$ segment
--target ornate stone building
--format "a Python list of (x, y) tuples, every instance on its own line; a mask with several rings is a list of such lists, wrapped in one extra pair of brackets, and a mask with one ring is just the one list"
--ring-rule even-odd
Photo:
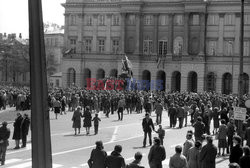
[[(205, 1), (201, 0), (66, 0), (65, 6), (65, 29), (64, 44), (67, 49), (71, 49), (71, 53), (65, 55), (63, 59), (62, 74), (63, 72), (63, 87), (69, 86), (73, 83), (81, 87), (86, 86), (85, 78), (102, 78), (106, 76), (117, 76), (121, 71), (121, 60), (125, 53), (133, 64), (133, 75), (135, 79), (153, 80), (160, 79), (164, 81), (164, 89), (167, 91), (192, 91), (197, 92), (207, 90), (225, 93), (238, 93), (240, 42), (240, 0), (209, 0)], [(246, 2), (245, 7), (244, 65), (244, 92), (249, 93), (250, 57), (250, 4)]]

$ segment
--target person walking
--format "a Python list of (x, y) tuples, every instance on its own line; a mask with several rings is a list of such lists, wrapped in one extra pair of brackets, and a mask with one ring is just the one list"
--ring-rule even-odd
[(166, 156), (166, 154), (164, 146), (161, 145), (161, 142), (159, 138), (155, 137), (154, 140), (154, 144), (150, 149), (148, 156), (148, 160), (150, 168), (162, 168), (162, 161), (165, 160)]
[(30, 119), (28, 115), (29, 114), (24, 114), (23, 121), (22, 119), (21, 126), (21, 132), (22, 144), (21, 148), (27, 147), (26, 146), (27, 141), (27, 137), (29, 130), (30, 123)]
[(0, 128), (0, 157), (1, 165), (5, 165), (5, 161), (7, 146), (9, 145), (9, 141), (8, 140), (10, 136), (10, 130), (11, 129), (7, 128), (7, 122), (4, 121), (2, 124), (2, 126)]
[(102, 120), (98, 117), (98, 113), (96, 113), (94, 118), (91, 120), (94, 121), (94, 129), (95, 135), (98, 134), (99, 122)]
[(175, 148), (175, 152), (176, 152), (171, 158), (170, 156), (169, 164), (169, 168), (187, 168), (187, 161), (185, 156), (181, 154), (182, 150), (182, 147), (179, 145), (178, 144)]
[(128, 168), (146, 168), (142, 166), (141, 165), (141, 160), (143, 156), (141, 152), (136, 152), (134, 156), (134, 159), (136, 159), (125, 167)]
[(87, 106), (85, 111), (83, 115), (84, 118), (83, 123), (84, 121), (83, 127), (87, 128), (86, 129), (86, 134), (89, 135), (90, 129), (91, 125), (92, 127), (91, 119), (92, 121), (92, 116), (90, 111), (90, 107), (88, 106)]
[(19, 143), (20, 145), (21, 133), (21, 125), (23, 118), (21, 114), (19, 113), (17, 113), (17, 118), (15, 120), (14, 125), (13, 123), (14, 129), (12, 140), (13, 138), (15, 141), (16, 146), (15, 147), (14, 149), (18, 149), (20, 148)]
[(168, 114), (170, 121), (170, 128), (174, 128), (176, 124), (176, 122), (174, 121), (176, 121), (175, 117), (176, 119), (176, 115), (177, 111), (176, 108), (175, 108), (173, 103), (172, 103), (169, 108), (168, 110)]
[(123, 113), (125, 106), (126, 105), (124, 96), (122, 96), (120, 100), (118, 102), (118, 120), (121, 120), (122, 122), (123, 118)]
[(181, 102), (178, 106), (177, 104), (177, 116), (179, 123), (179, 128), (181, 129), (183, 126), (183, 124), (185, 113), (183, 106), (183, 105)]
[(149, 115), (149, 113), (147, 113), (146, 112), (145, 117), (142, 122), (142, 126), (144, 133), (143, 147), (146, 147), (146, 144), (147, 134), (149, 138), (149, 143), (151, 147), (152, 144), (152, 136), (151, 134), (153, 129), (155, 131), (154, 125), (152, 120)]
[(200, 152), (202, 144), (200, 141), (196, 141), (195, 144), (196, 145), (192, 147), (188, 150), (187, 157), (188, 168), (200, 168), (199, 159)]
[(199, 158), (200, 164), (200, 168), (215, 168), (216, 162), (215, 162), (217, 154), (217, 147), (213, 144), (213, 140), (212, 136), (208, 135), (206, 138), (207, 144), (202, 147)]
[(125, 160), (122, 156), (121, 154), (122, 150), (122, 146), (120, 145), (115, 145), (114, 150), (111, 154), (112, 155), (107, 156), (107, 157), (105, 161), (105, 168), (125, 168), (126, 164), (125, 166)]
[(78, 134), (80, 134), (81, 124), (81, 117), (83, 116), (81, 112), (81, 108), (79, 105), (76, 110), (74, 112), (72, 118), (73, 123), (72, 127), (73, 127), (75, 131), (75, 136), (77, 133), (77, 128), (78, 130)]
[(220, 157), (221, 153), (221, 147), (222, 149), (222, 156), (226, 155), (225, 154), (225, 150), (227, 147), (227, 139), (226, 141), (227, 135), (227, 128), (226, 123), (224, 119), (221, 120), (221, 125), (219, 126), (218, 137), (218, 142), (219, 152), (218, 154)]
[(231, 151), (233, 146), (233, 136), (234, 136), (236, 131), (236, 127), (235, 122), (233, 118), (230, 118), (229, 123), (227, 125), (228, 130), (227, 133), (228, 140), (227, 143), (228, 147), (227, 145), (227, 153), (228, 155)]
[(54, 111), (55, 115), (55, 119), (57, 119), (58, 114), (60, 114), (61, 108), (61, 101), (60, 103), (59, 99), (56, 99), (53, 103)]
[(158, 101), (156, 103), (155, 107), (156, 111), (155, 109), (156, 117), (156, 123), (157, 125), (161, 124), (162, 120), (162, 115), (163, 107), (161, 103), (161, 101), (159, 98)]
[(88, 164), (90, 168), (105, 168), (105, 161), (107, 157), (107, 154), (105, 150), (104, 151), (103, 142), (101, 141), (96, 141), (96, 148), (92, 150), (89, 160), (88, 159)]
[(232, 163), (238, 163), (239, 165), (239, 161), (243, 154), (243, 150), (241, 145), (241, 141), (242, 141), (241, 137), (237, 135), (236, 134), (233, 138), (233, 141), (234, 145), (230, 154), (229, 158), (229, 162)]

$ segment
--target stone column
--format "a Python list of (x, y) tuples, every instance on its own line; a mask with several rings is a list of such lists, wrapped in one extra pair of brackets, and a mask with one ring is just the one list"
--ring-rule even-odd
[(200, 13), (200, 21), (199, 19), (200, 23), (200, 50), (199, 55), (204, 56), (204, 44), (205, 46), (204, 42), (205, 38), (204, 40), (205, 36), (205, 33), (204, 35), (205, 31), (205, 14), (204, 13)]
[(183, 54), (181, 55), (188, 55), (188, 50), (189, 36), (189, 21), (190, 13), (185, 13), (184, 16), (184, 39)]
[(128, 14), (124, 13), (121, 13), (121, 25), (120, 29), (121, 33), (120, 31), (121, 41), (121, 54), (124, 54), (126, 49), (125, 45), (126, 43), (126, 15)]
[(69, 48), (69, 42), (68, 38), (69, 30), (69, 15), (71, 14), (68, 13), (66, 13), (64, 14), (65, 18), (65, 23), (64, 38), (65, 44), (63, 45), (67, 48)]
[(153, 38), (155, 39), (153, 39), (154, 45), (153, 50), (153, 54), (157, 54), (158, 52), (158, 32), (159, 18), (159, 14), (155, 14), (153, 15), (154, 17), (154, 34)]
[(173, 23), (174, 14), (169, 14), (168, 17), (169, 17), (168, 19), (169, 23), (168, 24), (169, 28), (167, 29), (169, 29), (168, 34), (168, 46), (167, 55), (172, 55), (173, 53), (173, 38), (174, 34)]
[(111, 30), (112, 18), (112, 14), (107, 14), (107, 18), (106, 33), (106, 38), (107, 36), (106, 40), (107, 39), (105, 43), (106, 47), (105, 45), (106, 48), (106, 52), (108, 53), (111, 53), (112, 51), (111, 46), (112, 48), (111, 37)]
[(93, 36), (93, 52), (96, 53), (98, 51), (97, 46), (98, 40), (97, 42), (98, 30), (98, 14), (94, 14), (93, 17), (93, 32), (92, 30), (93, 34), (92, 32)]
[(84, 15), (85, 14), (81, 13), (76, 16), (78, 16), (76, 21), (77, 21), (76, 25), (77, 24), (78, 35), (78, 39), (77, 44), (78, 42), (78, 46), (77, 51), (78, 49), (79, 53), (82, 53), (84, 49), (83, 33), (84, 32), (83, 28), (84, 24), (83, 25), (84, 21)]
[(219, 56), (223, 56), (224, 38), (223, 40), (224, 36), (224, 18), (225, 14), (224, 13), (220, 13), (219, 16), (219, 33), (218, 48), (218, 54)]
[(138, 54), (140, 53), (140, 34), (141, 32), (140, 31), (141, 27), (140, 29), (141, 25), (141, 14), (140, 13), (136, 13), (136, 32), (135, 47), (135, 52), (133, 53)]

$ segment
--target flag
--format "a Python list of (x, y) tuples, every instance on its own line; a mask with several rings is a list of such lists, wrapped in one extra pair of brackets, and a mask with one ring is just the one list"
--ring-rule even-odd
[(67, 50), (63, 53), (66, 55), (66, 54), (70, 54), (71, 53), (73, 49), (71, 48)]

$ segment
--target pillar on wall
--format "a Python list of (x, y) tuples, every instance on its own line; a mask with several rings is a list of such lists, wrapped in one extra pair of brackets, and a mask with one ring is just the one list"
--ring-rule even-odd
[(223, 40), (224, 36), (224, 19), (225, 13), (220, 13), (219, 16), (219, 33), (218, 48), (218, 54), (219, 56), (223, 56), (223, 48), (224, 38)]
[(173, 37), (174, 33), (173, 24), (173, 20), (174, 14), (170, 14), (168, 15), (169, 19), (169, 23), (168, 24), (169, 26), (168, 31), (169, 29), (168, 34), (168, 46), (167, 55), (172, 55), (173, 53)]
[(138, 54), (140, 53), (140, 41), (141, 35), (140, 37), (141, 31), (140, 32), (141, 28), (141, 13), (136, 13), (135, 17), (136, 15), (136, 35), (135, 48), (135, 52), (133, 53)]
[(125, 41), (126, 37), (125, 31), (126, 33), (125, 29), (126, 31), (125, 27), (126, 29), (126, 13), (121, 13), (121, 28), (120, 26), (121, 33), (120, 31), (121, 35), (121, 54), (124, 54), (125, 52), (125, 43), (126, 45)]
[(204, 45), (205, 39), (205, 33), (204, 35), (205, 31), (205, 13), (200, 13), (200, 50), (199, 55), (204, 56), (204, 49), (205, 43)]
[(111, 30), (112, 18), (112, 14), (107, 14), (107, 18), (106, 33), (107, 41), (105, 42), (106, 48), (106, 52), (108, 53), (112, 52), (112, 48), (111, 37)]
[(154, 17), (153, 21), (154, 19), (154, 34), (153, 39), (154, 37), (153, 42), (154, 42), (153, 53), (155, 54), (159, 53), (157, 52), (158, 50), (158, 32), (159, 18), (159, 14), (155, 14), (153, 15)]
[(183, 55), (188, 55), (188, 50), (189, 36), (189, 21), (190, 13), (185, 13), (184, 16), (184, 38)]
[(93, 36), (93, 52), (97, 52), (98, 51), (97, 48), (97, 42), (98, 28), (98, 14), (94, 14), (93, 17), (93, 34), (92, 32)]

